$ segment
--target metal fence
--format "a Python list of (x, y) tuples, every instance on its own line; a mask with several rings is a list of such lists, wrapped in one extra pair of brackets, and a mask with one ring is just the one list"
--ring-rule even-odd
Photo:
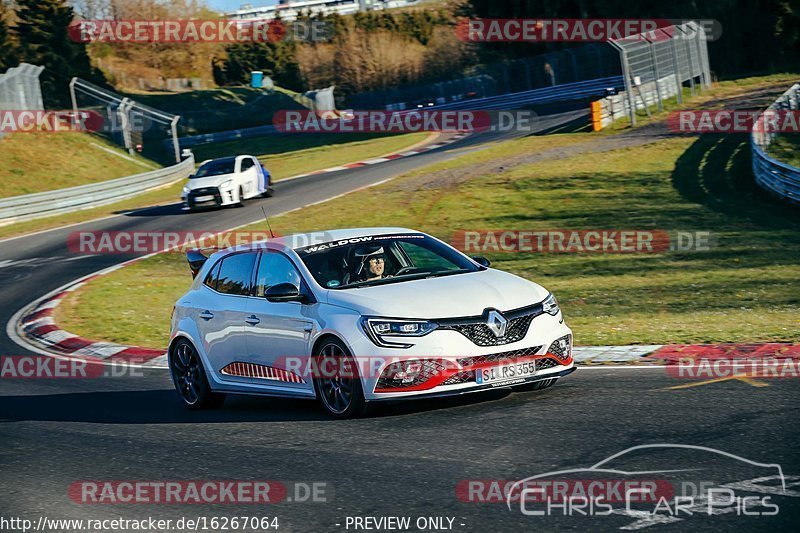
[(768, 107), (754, 122), (751, 138), (752, 167), (757, 184), (766, 190), (780, 197), (796, 203), (800, 203), (800, 169), (777, 160), (768, 154), (769, 148), (779, 133), (767, 127), (768, 117), (769, 112), (783, 112), (800, 110), (800, 83), (793, 86)]
[(505, 94), (520, 93), (536, 89), (621, 75), (618, 56), (614, 49), (604, 44), (588, 44), (583, 46), (570, 48), (530, 57), (495, 64), (481, 65), (471, 68), (465, 77), (430, 84), (406, 86), (380, 91), (357, 94), (347, 98), (347, 105), (357, 109), (381, 109), (402, 111), (415, 108), (419, 105), (441, 105), (461, 100), (486, 98)]
[[(45, 67), (22, 63), (18, 66), (10, 69), (0, 75), (0, 110), (44, 110), (42, 95), (39, 77)], [(1, 131), (0, 138), (4, 135)]]
[(177, 127), (180, 116), (167, 113), (145, 105), (76, 77), (71, 80), (70, 89), (73, 111), (83, 110), (95, 112), (103, 118), (103, 129), (97, 133), (124, 147), (131, 154), (139, 152), (151, 159), (165, 163), (171, 161), (180, 162), (180, 152)]
[(636, 125), (636, 109), (640, 108), (649, 113), (649, 97), (661, 112), (664, 108), (664, 100), (675, 95), (678, 102), (682, 103), (682, 85), (687, 82), (693, 96), (698, 88), (710, 87), (711, 80), (705, 32), (700, 25), (692, 21), (679, 25), (669, 26), (655, 31), (608, 41), (618, 52), (625, 84), (625, 112), (629, 116), (632, 125)]
[(186, 178), (194, 171), (195, 163), (193, 155), (189, 152), (186, 159), (172, 166), (127, 177), (63, 189), (0, 199), (0, 226), (17, 222), (91, 208), (111, 203), (140, 194), (145, 191)]

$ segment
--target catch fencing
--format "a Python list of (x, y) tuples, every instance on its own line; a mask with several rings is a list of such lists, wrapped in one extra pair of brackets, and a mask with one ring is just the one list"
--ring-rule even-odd
[(347, 106), (358, 109), (401, 111), (420, 107), (437, 106), (464, 100), (481, 99), (507, 94), (522, 93), (533, 90), (615, 76), (621, 73), (618, 57), (614, 49), (604, 44), (588, 44), (578, 47), (568, 48), (531, 57), (472, 67), (465, 77), (424, 85), (403, 86), (386, 90), (356, 94), (347, 98)]
[(181, 162), (177, 126), (181, 117), (145, 105), (76, 77), (69, 83), (73, 109), (76, 113), (80, 110), (95, 112), (103, 118), (103, 127), (97, 133), (122, 146), (131, 154), (138, 152), (153, 160), (165, 163), (172, 161)]
[[(5, 73), (0, 74), (0, 110), (44, 110), (42, 94), (39, 77), (43, 70), (44, 66), (37, 66), (22, 62), (19, 66), (8, 69)], [(0, 137), (4, 136), (4, 132), (0, 132)]]
[(194, 171), (195, 165), (194, 156), (187, 152), (187, 158), (175, 165), (157, 170), (111, 180), (58, 190), (0, 199), (0, 226), (22, 221), (56, 215), (79, 210), (93, 208), (135, 196), (147, 190), (163, 186), (188, 177)]
[(692, 96), (700, 89), (710, 87), (711, 79), (705, 30), (696, 22), (691, 21), (680, 25), (669, 26), (653, 31), (623, 38), (610, 40), (609, 44), (618, 51), (625, 85), (624, 98), (616, 98), (607, 104), (612, 108), (607, 111), (608, 115), (627, 114), (632, 125), (636, 125), (636, 109), (643, 109), (649, 114), (649, 107), (655, 103), (659, 111), (663, 111), (665, 100), (673, 96), (677, 98), (678, 104), (683, 102), (682, 88), (684, 83), (688, 83)]
[(778, 160), (768, 154), (769, 148), (779, 133), (766, 126), (767, 115), (771, 112), (783, 112), (800, 110), (800, 83), (793, 86), (768, 107), (754, 122), (751, 138), (752, 167), (756, 182), (760, 186), (774, 195), (797, 204), (800, 203), (800, 169)]

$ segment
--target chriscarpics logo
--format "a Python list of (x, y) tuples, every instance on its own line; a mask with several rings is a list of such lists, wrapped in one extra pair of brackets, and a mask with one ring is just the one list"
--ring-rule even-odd
[[(747, 519), (754, 520), (778, 516), (793, 498), (800, 497), (800, 476), (786, 476), (780, 464), (761, 462), (725, 451), (703, 446), (680, 444), (649, 444), (632, 447), (610, 456), (590, 466), (576, 466), (533, 475), (503, 486), (503, 496), (509, 510), (538, 521), (557, 516), (561, 520), (570, 518), (591, 517), (595, 527), (602, 516), (610, 527), (619, 526), (623, 529), (639, 529), (652, 526), (695, 520)], [(481, 497), (497, 497), (480, 486), (461, 488)], [(747, 455), (765, 455), (763, 450), (749, 450)], [(753, 523), (736, 522), (743, 528)]]

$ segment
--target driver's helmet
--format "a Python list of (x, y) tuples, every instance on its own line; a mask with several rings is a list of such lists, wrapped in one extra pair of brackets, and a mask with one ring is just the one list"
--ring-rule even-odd
[(369, 260), (375, 258), (383, 258), (385, 262), (385, 255), (384, 248), (379, 245), (364, 245), (356, 248), (354, 252), (354, 256), (356, 267), (356, 279), (366, 275), (366, 265)]

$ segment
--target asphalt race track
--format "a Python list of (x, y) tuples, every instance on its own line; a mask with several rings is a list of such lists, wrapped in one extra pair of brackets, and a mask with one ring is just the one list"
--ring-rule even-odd
[[(354, 517), (411, 517), (410, 531), (518, 531), (639, 529), (648, 531), (721, 530), (751, 531), (796, 529), (800, 519), (800, 390), (794, 380), (771, 380), (767, 383), (731, 380), (678, 389), (686, 382), (670, 377), (664, 368), (592, 368), (583, 368), (547, 391), (514, 393), (495, 391), (442, 400), (423, 400), (380, 406), (371, 418), (347, 421), (330, 420), (313, 402), (245, 397), (231, 398), (216, 412), (188, 412), (181, 406), (165, 371), (139, 369), (104, 379), (1, 380), (0, 385), (0, 514), (5, 517), (73, 519), (234, 517), (239, 516), (278, 517), (281, 531), (356, 531)], [(4, 325), (22, 306), (70, 281), (122, 261), (131, 256), (75, 256), (67, 251), (66, 236), (76, 230), (222, 230), (261, 219), (261, 205), (274, 214), (329, 198), (421, 166), (454, 157), (504, 135), (483, 134), (420, 155), (376, 165), (278, 183), (274, 199), (253, 201), (245, 207), (185, 215), (176, 203), (0, 243), (0, 318)], [(553, 471), (586, 468), (633, 446), (662, 443), (700, 446), (721, 450), (754, 462), (781, 465), (786, 490), (760, 467), (734, 458), (711, 458), (700, 449), (669, 449), (631, 458), (622, 470), (675, 470), (693, 483), (711, 479), (751, 490), (759, 500), (716, 505), (717, 515), (700, 512), (674, 519), (661, 512), (659, 520), (620, 512), (605, 516), (523, 515), (518, 504), (468, 501), (458, 489), (473, 480), (516, 480)], [(84, 480), (238, 480), (277, 480), (289, 489), (286, 499), (271, 505), (213, 505), (79, 504), (69, 498), (69, 485)], [(542, 130), (573, 119), (580, 111), (565, 111), (541, 117)], [(30, 354), (6, 336), (4, 327), (0, 342), (3, 356)], [(298, 501), (313, 482), (324, 491), (316, 502)], [(419, 517), (441, 517), (443, 527), (418, 528)], [(390, 530), (372, 523), (372, 531)]]

